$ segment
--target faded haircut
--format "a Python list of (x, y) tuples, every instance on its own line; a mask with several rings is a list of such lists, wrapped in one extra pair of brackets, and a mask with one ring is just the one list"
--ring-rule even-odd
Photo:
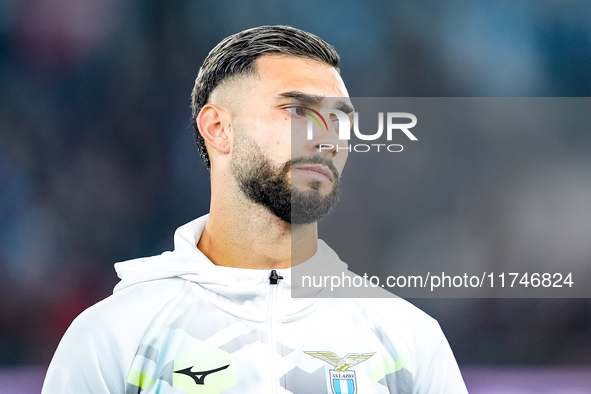
[(338, 70), (339, 56), (332, 46), (313, 34), (288, 26), (276, 25), (278, 26), (262, 26), (242, 31), (226, 38), (210, 51), (198, 73), (191, 96), (192, 124), (196, 141), (200, 155), (209, 170), (211, 165), (204, 141), (197, 124), (197, 117), (203, 107), (207, 104), (211, 94), (218, 85), (229, 77), (250, 74), (256, 75), (255, 62), (261, 55), (272, 54), (284, 54), (312, 59), (330, 65)]

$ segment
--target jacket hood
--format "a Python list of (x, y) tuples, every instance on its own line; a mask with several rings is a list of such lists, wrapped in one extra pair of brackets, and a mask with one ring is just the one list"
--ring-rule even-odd
[(174, 250), (165, 252), (160, 255), (135, 259), (115, 264), (115, 269), (121, 281), (115, 286), (114, 293), (133, 285), (159, 279), (178, 277), (188, 274), (205, 276), (220, 267), (216, 267), (196, 246), (204, 229), (208, 216), (206, 215), (177, 228), (174, 237)]
[[(254, 299), (269, 290), (269, 283), (270, 269), (247, 269), (219, 266), (212, 263), (196, 246), (202, 234), (209, 215), (205, 215), (182, 226), (177, 229), (174, 236), (174, 250), (155, 256), (131, 260), (115, 264), (116, 271), (121, 281), (113, 288), (115, 293), (134, 285), (167, 278), (181, 278), (192, 282), (227, 299), (231, 299), (238, 303), (244, 303), (244, 299)], [(347, 271), (347, 265), (339, 259), (338, 255), (321, 240), (318, 240), (318, 247), (316, 252), (309, 260), (296, 266), (297, 270), (304, 270), (308, 268), (316, 274), (323, 272), (338, 273)], [(291, 299), (292, 281), (292, 268), (276, 270), (281, 277), (283, 292)], [(304, 293), (298, 293), (298, 297), (316, 297), (327, 289), (314, 288)]]

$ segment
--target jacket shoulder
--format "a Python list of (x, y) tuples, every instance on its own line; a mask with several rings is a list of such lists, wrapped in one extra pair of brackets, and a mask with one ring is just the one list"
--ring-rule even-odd
[(426, 313), (406, 300), (399, 298), (386, 298), (382, 299), (356, 299), (358, 307), (364, 311), (366, 317), (379, 331), (386, 338), (397, 338), (403, 340), (407, 347), (411, 358), (415, 389), (419, 392), (456, 393), (467, 393), (466, 388), (456, 361), (448, 342), (438, 322)]
[(119, 291), (85, 310), (73, 321), (60, 342), (49, 367), (43, 387), (43, 393), (78, 393), (82, 392), (105, 393), (124, 393), (125, 381), (125, 371), (129, 370), (139, 342), (146, 327), (158, 312), (178, 290), (178, 286), (182, 285), (183, 280), (167, 279), (139, 284)]

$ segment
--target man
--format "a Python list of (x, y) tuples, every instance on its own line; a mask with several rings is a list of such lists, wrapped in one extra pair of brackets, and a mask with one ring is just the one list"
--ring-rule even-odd
[(332, 47), (314, 35), (287, 26), (266, 26), (247, 30), (225, 39), (210, 52), (198, 75), (192, 97), (193, 118), (199, 150), (211, 173), (211, 213), (177, 229), (174, 252), (115, 265), (121, 279), (112, 296), (85, 311), (75, 320), (61, 342), (47, 374), (43, 393), (454, 393), (467, 392), (452, 353), (436, 321), (399, 298), (377, 299), (334, 298), (292, 298), (290, 292), (293, 287), (291, 266), (324, 266), (329, 270), (346, 271), (346, 266), (326, 244), (318, 240), (316, 221), (329, 212), (337, 198), (339, 178), (347, 158), (347, 149), (318, 149), (322, 146), (340, 145), (334, 127), (315, 128), (311, 139), (297, 127), (306, 123), (305, 112), (327, 107), (349, 113), (353, 110), (344, 84), (338, 72), (338, 56)]

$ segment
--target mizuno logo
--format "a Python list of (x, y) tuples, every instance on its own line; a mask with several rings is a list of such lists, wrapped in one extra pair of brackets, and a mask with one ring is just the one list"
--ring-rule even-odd
[(229, 367), (229, 364), (212, 370), (194, 372), (190, 370), (194, 367), (193, 366), (180, 370), (173, 372), (186, 375), (190, 377), (194, 380), (197, 385), (204, 385), (204, 381), (207, 376), (213, 373), (218, 372), (224, 370)]

